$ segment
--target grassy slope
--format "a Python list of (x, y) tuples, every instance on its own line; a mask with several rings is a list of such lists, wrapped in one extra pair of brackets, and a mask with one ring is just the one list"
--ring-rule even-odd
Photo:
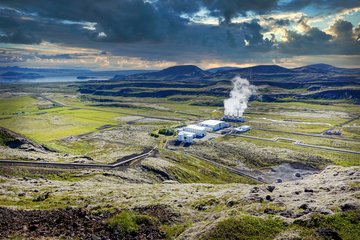
[(214, 184), (229, 183), (244, 183), (255, 184), (256, 182), (252, 180), (238, 175), (216, 166), (210, 164), (204, 161), (191, 156), (189, 156), (179, 152), (171, 152), (167, 150), (163, 150), (160, 155), (165, 159), (166, 159), (175, 164), (175, 166), (167, 168), (167, 173), (178, 181), (182, 183), (210, 183)]

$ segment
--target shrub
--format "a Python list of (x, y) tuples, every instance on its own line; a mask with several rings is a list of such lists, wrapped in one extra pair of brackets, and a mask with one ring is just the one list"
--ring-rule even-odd
[(157, 138), (159, 137), (159, 134), (154, 133), (150, 133), (150, 136)]
[(306, 229), (315, 230), (315, 235), (324, 235), (324, 230), (335, 235), (338, 235), (341, 239), (348, 240), (357, 239), (360, 235), (360, 210), (347, 211), (349, 212), (338, 213), (331, 215), (326, 215), (326, 216), (314, 213), (309, 220), (298, 220), (293, 223)]
[(122, 234), (123, 235), (135, 233), (139, 230), (139, 227), (136, 221), (136, 214), (130, 211), (124, 211), (112, 217), (108, 220), (108, 225), (110, 228), (119, 230)]
[(135, 234), (140, 230), (140, 226), (142, 225), (146, 227), (156, 226), (158, 224), (158, 220), (156, 218), (146, 215), (140, 214), (136, 212), (130, 211), (122, 211), (120, 213), (109, 218), (107, 222), (109, 227), (112, 229), (116, 229), (116, 230), (120, 231), (121, 236), (124, 236), (130, 234)]
[(173, 129), (169, 128), (164, 128), (162, 129), (161, 129), (158, 131), (160, 135), (161, 134), (167, 136), (171, 136), (175, 134), (175, 131)]
[(216, 240), (225, 239), (255, 240), (260, 240), (273, 239), (277, 234), (281, 232), (284, 228), (283, 222), (279, 219), (275, 218), (271, 218), (263, 219), (258, 217), (250, 216), (245, 216), (241, 217), (229, 218), (219, 222), (214, 229), (213, 229), (202, 239), (212, 239)]

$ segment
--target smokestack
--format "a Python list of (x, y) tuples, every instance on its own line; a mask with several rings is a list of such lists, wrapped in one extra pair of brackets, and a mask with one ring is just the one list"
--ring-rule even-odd
[(250, 96), (256, 93), (256, 86), (250, 84), (250, 82), (246, 79), (241, 78), (237, 76), (238, 77), (232, 78), (233, 88), (230, 93), (230, 98), (224, 100), (225, 115), (232, 116), (238, 118), (242, 117), (243, 114), (248, 105), (247, 106)]

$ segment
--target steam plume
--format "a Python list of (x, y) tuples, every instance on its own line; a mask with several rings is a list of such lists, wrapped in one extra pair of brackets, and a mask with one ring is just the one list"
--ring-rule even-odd
[(256, 86), (250, 84), (250, 82), (246, 79), (241, 78), (237, 76), (238, 77), (236, 77), (232, 79), (233, 85), (234, 86), (230, 93), (230, 98), (224, 100), (225, 115), (236, 116), (240, 117), (244, 114), (243, 113), (247, 107), (248, 101), (251, 95), (256, 93)]

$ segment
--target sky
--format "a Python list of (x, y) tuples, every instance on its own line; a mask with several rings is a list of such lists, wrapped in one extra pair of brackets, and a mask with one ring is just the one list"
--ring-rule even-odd
[(154, 69), (162, 69), (174, 65), (193, 64), (205, 69), (224, 66), (235, 66), (242, 67), (263, 64), (275, 64), (287, 67), (294, 67), (317, 63), (326, 63), (341, 67), (360, 67), (360, 0), (101, 0), (0, 0), (0, 66), (12, 66), (54, 68), (83, 68), (97, 70)]

